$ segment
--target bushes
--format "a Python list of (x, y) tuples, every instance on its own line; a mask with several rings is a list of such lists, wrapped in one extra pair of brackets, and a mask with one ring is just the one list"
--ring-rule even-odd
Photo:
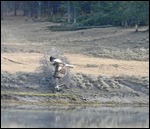
[(84, 26), (95, 26), (108, 25), (112, 25), (117, 26), (121, 24), (121, 19), (119, 22), (119, 20), (109, 16), (109, 14), (103, 14), (97, 13), (93, 15), (89, 15), (85, 17), (81, 20), (81, 18), (79, 18), (80, 25), (81, 24)]
[(48, 20), (46, 21), (59, 23), (66, 22), (66, 19), (65, 19), (59, 15), (54, 15), (56, 16), (50, 16), (46, 19)]

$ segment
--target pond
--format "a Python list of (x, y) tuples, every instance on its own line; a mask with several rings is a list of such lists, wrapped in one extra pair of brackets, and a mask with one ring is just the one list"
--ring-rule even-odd
[(149, 107), (95, 107), (97, 108), (91, 107), (71, 107), (69, 108), (62, 108), (38, 109), (25, 109), (1, 109), (1, 128), (80, 128), (116, 128), (138, 128), (148, 128), (149, 126)]

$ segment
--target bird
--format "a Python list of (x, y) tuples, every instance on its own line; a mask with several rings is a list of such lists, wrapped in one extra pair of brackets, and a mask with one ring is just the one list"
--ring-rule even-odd
[(59, 89), (60, 84), (59, 86), (58, 84), (58, 80), (63, 78), (67, 73), (67, 67), (70, 68), (74, 68), (74, 66), (70, 64), (68, 64), (62, 61), (61, 59), (53, 57), (54, 56), (50, 56), (50, 63), (51, 61), (54, 67), (55, 65), (55, 69), (54, 74), (53, 76), (56, 82), (55, 90), (56, 89), (60, 90)]

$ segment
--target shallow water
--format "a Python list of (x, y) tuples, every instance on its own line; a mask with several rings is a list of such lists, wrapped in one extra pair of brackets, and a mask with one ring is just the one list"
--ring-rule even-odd
[(129, 128), (127, 127), (138, 128), (136, 127), (143, 128), (148, 128), (149, 126), (149, 107), (139, 107), (141, 108), (135, 107), (102, 107), (96, 108), (90, 107), (74, 108), (75, 107), (71, 108), (59, 109), (60, 108), (55, 109), (55, 108), (43, 110), (28, 110), (16, 110), (2, 109), (1, 112), (1, 127), (4, 128), (8, 127), (9, 128), (17, 128), (21, 127), (28, 128), (68, 128), (82, 127), (87, 128), (91, 127), (92, 128), (102, 127), (106, 128), (121, 127), (119, 128), (125, 127)]

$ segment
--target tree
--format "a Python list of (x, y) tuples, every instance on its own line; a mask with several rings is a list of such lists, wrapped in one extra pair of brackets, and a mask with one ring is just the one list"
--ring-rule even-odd
[(68, 13), (67, 11), (68, 17), (68, 22), (69, 24), (71, 20), (71, 16), (70, 5), (70, 1), (68, 1), (68, 8), (67, 6), (68, 9)]
[(17, 10), (19, 5), (19, 2), (18, 1), (14, 1), (13, 3), (14, 9), (14, 16), (18, 15), (17, 14)]
[(41, 1), (38, 1), (38, 20), (41, 20)]
[[(110, 25), (128, 27), (126, 26), (144, 25), (148, 25), (149, 23), (149, 1), (2, 1), (1, 4), (1, 18), (2, 20), (7, 13), (8, 12), (13, 12), (13, 15), (17, 15), (18, 11), (22, 11), (23, 10), (26, 21), (28, 17), (37, 18), (40, 20), (43, 15), (48, 17), (50, 21), (55, 21), (62, 20), (61, 18), (65, 18), (62, 16), (66, 16), (66, 20), (70, 23), (80, 23), (80, 25), (84, 25), (88, 26), (95, 25)], [(60, 16), (61, 13), (61, 17)]]
[(23, 8), (25, 19), (25, 21), (27, 21), (29, 16), (32, 16), (33, 12), (31, 6), (32, 2), (30, 1), (23, 1), (23, 6), (24, 4)]
[(4, 1), (1, 1), (1, 19), (2, 21), (4, 17), (4, 13), (5, 5)]

